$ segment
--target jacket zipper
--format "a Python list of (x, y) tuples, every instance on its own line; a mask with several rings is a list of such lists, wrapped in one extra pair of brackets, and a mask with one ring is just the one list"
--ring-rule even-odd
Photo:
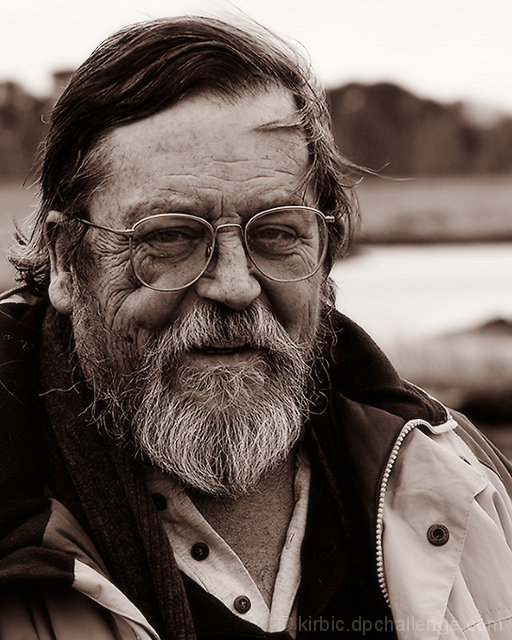
[(385, 576), (382, 544), (383, 534), (383, 519), (384, 501), (390, 475), (401, 447), (408, 434), (417, 426), (425, 426), (430, 428), (430, 424), (421, 419), (415, 419), (407, 422), (401, 430), (394, 444), (383, 473), (381, 477), (378, 495), (378, 501), (376, 525), (376, 558), (378, 583), (381, 591), (388, 606), (390, 605), (389, 594)]

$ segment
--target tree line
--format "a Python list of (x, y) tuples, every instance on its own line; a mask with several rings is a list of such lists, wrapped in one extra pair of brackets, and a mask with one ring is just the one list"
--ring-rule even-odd
[(369, 85), (352, 83), (328, 92), (335, 139), (342, 153), (354, 162), (389, 175), (404, 176), (461, 174), (507, 173), (512, 171), (512, 117), (494, 115), (486, 121), (476, 118), (469, 105), (462, 102), (445, 104), (422, 98), (394, 84), (380, 83)]

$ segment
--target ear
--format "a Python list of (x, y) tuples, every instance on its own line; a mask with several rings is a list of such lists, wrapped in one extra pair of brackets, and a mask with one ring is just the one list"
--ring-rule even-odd
[(56, 310), (65, 315), (70, 315), (73, 307), (74, 294), (73, 277), (65, 250), (67, 247), (64, 242), (63, 232), (64, 233), (63, 225), (65, 221), (65, 217), (62, 213), (55, 211), (51, 211), (48, 215), (45, 227), (45, 236), (50, 258), (50, 281), (48, 293), (51, 303)]

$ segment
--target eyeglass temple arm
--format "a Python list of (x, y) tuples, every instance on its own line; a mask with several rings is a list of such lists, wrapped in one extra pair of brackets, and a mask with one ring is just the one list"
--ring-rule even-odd
[(95, 223), (92, 222), (79, 217), (74, 217), (73, 219), (77, 220), (88, 226), (115, 233), (120, 235), (129, 236), (133, 235), (133, 229), (116, 229)]

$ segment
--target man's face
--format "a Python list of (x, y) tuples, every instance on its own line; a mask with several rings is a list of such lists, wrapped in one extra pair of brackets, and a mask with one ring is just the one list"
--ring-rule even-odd
[[(291, 96), (282, 89), (230, 103), (208, 95), (189, 98), (172, 108), (141, 121), (116, 129), (104, 143), (110, 156), (112, 181), (92, 199), (90, 210), (91, 221), (117, 228), (128, 228), (141, 218), (155, 213), (174, 212), (190, 213), (204, 217), (214, 225), (243, 222), (259, 211), (280, 205), (293, 204), (294, 190), (307, 167), (308, 155), (304, 138), (298, 130), (257, 130), (262, 125), (276, 121), (291, 122), (293, 118), (294, 105)], [(95, 289), (107, 328), (115, 335), (131, 336), (135, 344), (140, 345), (149, 335), (170, 325), (179, 317), (190, 312), (200, 299), (210, 301), (239, 312), (257, 299), (270, 310), (294, 340), (309, 337), (317, 323), (321, 274), (303, 282), (285, 284), (272, 282), (259, 274), (250, 264), (244, 252), (239, 231), (234, 229), (219, 234), (216, 258), (202, 278), (187, 289), (170, 293), (155, 292), (134, 282), (129, 269), (127, 243), (113, 235), (94, 232), (98, 269), (95, 275)], [(220, 356), (202, 354), (206, 363)], [(221, 357), (236, 360), (239, 355)]]
[[(271, 325), (279, 335), (268, 340), (290, 344), (284, 350), (295, 351), (304, 362), (310, 358), (319, 322), (323, 273), (297, 283), (275, 283), (259, 273), (246, 256), (239, 229), (231, 227), (218, 234), (216, 253), (204, 276), (185, 289), (164, 294), (141, 285), (132, 275), (126, 239), (97, 229), (88, 232), (94, 267), (80, 290), (87, 295), (76, 300), (73, 321), (78, 354), (85, 374), (94, 381), (95, 369), (100, 370), (100, 360), (117, 380), (117, 391), (110, 389), (102, 395), (129, 394), (129, 387), (140, 385), (141, 371), (151, 369), (158, 350), (170, 349), (170, 356), (159, 363), (162, 392), (172, 400), (184, 393), (184, 412), (204, 403), (204, 430), (225, 428), (214, 421), (241, 422), (241, 412), (254, 413), (253, 398), (260, 397), (261, 406), (280, 400), (266, 396), (268, 386), (285, 395), (294, 384), (294, 368), (298, 389), (289, 391), (295, 405), (293, 422), (301, 422), (305, 410), (304, 403), (305, 367), (292, 360), (281, 367), (263, 348), (245, 346), (248, 332), (258, 332), (257, 323)], [(114, 130), (102, 144), (109, 157), (111, 179), (92, 197), (89, 216), (96, 223), (118, 229), (129, 228), (140, 219), (153, 214), (172, 212), (192, 214), (206, 218), (211, 224), (242, 223), (264, 209), (297, 203), (297, 189), (309, 161), (304, 137), (297, 128), (274, 125), (294, 122), (294, 103), (287, 91), (277, 89), (230, 101), (203, 94), (186, 99), (166, 111)], [(195, 333), (187, 324), (192, 317), (203, 323), (202, 338), (196, 338), (177, 356), (175, 340), (165, 347), (156, 341), (173, 331)], [(178, 409), (173, 405), (146, 419), (161, 422), (165, 412), (177, 415)], [(225, 319), (229, 326), (224, 331), (231, 343), (214, 331)], [(223, 395), (227, 386), (241, 390), (228, 398)], [(298, 438), (296, 423), (288, 447)], [(114, 383), (96, 380), (97, 388)], [(205, 386), (213, 382), (219, 381), (215, 389)], [(152, 439), (165, 440), (161, 432)], [(210, 455), (224, 457), (218, 449)], [(278, 428), (267, 424), (266, 431)], [(286, 421), (286, 410), (279, 421)], [(131, 419), (141, 422), (140, 415)]]

